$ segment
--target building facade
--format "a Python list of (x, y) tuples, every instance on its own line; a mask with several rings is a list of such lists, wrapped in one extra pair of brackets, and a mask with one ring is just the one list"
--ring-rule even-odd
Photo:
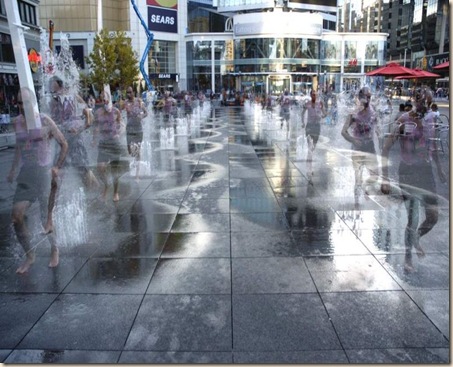
[[(103, 28), (113, 31), (125, 31), (139, 57), (143, 55), (147, 42), (146, 34), (134, 9), (134, 2), (155, 39), (146, 59), (145, 67), (155, 89), (175, 90), (196, 89), (218, 92), (223, 88), (231, 89), (276, 92), (282, 89), (296, 90), (315, 85), (339, 91), (364, 80), (364, 73), (392, 59), (413, 67), (417, 66), (430, 70), (436, 65), (449, 59), (449, 8), (447, 0), (375, 0), (365, 1), (343, 0), (207, 0), (149, 0), (137, 2), (132, 0), (18, 0), (23, 23), (31, 28), (26, 32), (26, 47), (39, 49), (39, 26), (46, 28), (50, 19), (55, 23), (54, 44), (58, 49), (60, 36), (64, 33), (68, 37), (75, 58), (83, 72), (88, 72), (85, 60), (92, 50), (96, 33)], [(0, 0), (0, 31), (2, 38), (2, 53), (0, 57), (0, 82), (6, 95), (13, 95), (13, 84), (17, 90), (17, 76), (9, 39), (4, 0)], [(39, 84), (38, 75), (33, 76)]]
[(339, 31), (350, 32), (377, 32), (388, 33), (387, 54), (387, 61), (395, 61), (413, 68), (418, 67), (430, 71), (434, 66), (449, 60), (450, 10), (448, 0), (371, 0), (367, 1), (341, 0), (339, 4)]
[[(9, 25), (7, 19), (5, 4), (5, 0), (0, 0), (0, 115), (1, 119), (0, 123), (5, 122), (10, 120), (10, 116), (16, 115), (18, 111), (16, 100), (17, 93), (19, 89), (19, 80), (11, 38)], [(26, 1), (18, 0), (18, 7), (22, 22), (26, 29), (24, 29), (24, 37), (29, 57), (32, 61), (32, 76), (35, 84), (39, 86), (40, 80), (37, 65), (38, 60), (34, 59), (36, 53), (40, 48), (40, 40), (38, 10), (38, 1)]]

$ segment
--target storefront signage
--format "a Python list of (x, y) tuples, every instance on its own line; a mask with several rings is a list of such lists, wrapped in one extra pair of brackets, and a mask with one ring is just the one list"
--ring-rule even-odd
[(35, 73), (38, 71), (39, 64), (41, 60), (41, 56), (39, 54), (34, 48), (30, 48), (28, 52), (28, 58), (30, 66), (32, 72)]
[(153, 73), (149, 75), (150, 77), (150, 79), (162, 79), (177, 80), (177, 78), (178, 74), (174, 73)]
[(148, 28), (153, 31), (165, 32), (170, 33), (177, 33), (177, 11), (172, 9), (152, 6), (148, 6)]
[(177, 9), (178, 1), (179, 0), (147, 0), (146, 2), (148, 6), (152, 6), (166, 8)]

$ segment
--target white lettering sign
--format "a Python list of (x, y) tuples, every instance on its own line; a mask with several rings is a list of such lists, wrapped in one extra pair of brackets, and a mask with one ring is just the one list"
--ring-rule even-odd
[(152, 14), (150, 20), (153, 23), (165, 24), (174, 25), (175, 23), (175, 18), (170, 16), (166, 16), (158, 15)]

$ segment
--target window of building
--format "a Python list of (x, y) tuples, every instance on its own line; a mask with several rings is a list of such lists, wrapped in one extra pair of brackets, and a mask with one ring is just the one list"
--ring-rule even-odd
[(176, 73), (176, 42), (156, 40), (153, 43), (150, 51), (148, 57), (150, 61), (149, 64), (149, 73)]
[(341, 42), (339, 41), (322, 41), (321, 44), (321, 59), (327, 59), (340, 60), (341, 58)]
[(38, 26), (37, 21), (36, 14), (36, 10), (35, 6), (32, 5), (23, 1), (19, 0), (18, 3), (18, 8), (20, 17), (22, 22), (28, 24), (36, 26)]
[(0, 33), (0, 61), (4, 62), (15, 63), (15, 59), (13, 49), (11, 38), (10, 34)]

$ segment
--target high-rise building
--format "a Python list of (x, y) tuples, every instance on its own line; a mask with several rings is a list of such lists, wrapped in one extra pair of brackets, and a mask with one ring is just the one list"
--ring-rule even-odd
[(340, 31), (357, 32), (379, 32), (388, 33), (387, 52), (387, 61), (396, 60), (410, 67), (419, 67), (429, 70), (434, 66), (449, 59), (449, 36), (450, 32), (449, 15), (449, 4), (447, 0), (363, 0), (359, 1), (353, 0), (341, 0), (339, 4), (339, 14), (344, 21), (339, 21)]
[[(24, 24), (29, 25), (27, 44), (38, 49), (39, 25), (47, 29), (49, 20), (55, 24), (54, 43), (58, 49), (61, 33), (68, 36), (75, 58), (83, 72), (87, 72), (85, 58), (91, 52), (96, 32), (103, 28), (113, 31), (126, 31), (138, 56), (142, 57), (148, 39), (134, 10), (135, 5), (155, 38), (145, 64), (153, 85), (162, 89), (218, 89), (232, 85), (236, 88), (251, 85), (263, 85), (268, 88), (275, 75), (285, 73), (290, 80), (291, 87), (308, 83), (313, 79), (323, 83), (339, 86), (362, 77), (367, 70), (390, 60), (396, 60), (408, 66), (430, 68), (449, 58), (449, 5), (447, 0), (270, 0), (174, 0), (170, 1), (150, 0), (138, 2), (131, 0), (18, 0)], [(8, 31), (5, 29), (2, 46), (5, 50), (0, 57), (0, 71), (14, 70), (14, 63), (8, 63)], [(375, 36), (379, 46), (363, 45), (359, 34)], [(0, 0), (0, 21), (7, 25), (4, 0)], [(365, 54), (365, 49), (380, 49), (375, 59)], [(333, 42), (338, 49), (333, 59), (329, 53)], [(388, 34), (384, 49), (380, 45), (384, 33)], [(336, 37), (341, 41), (331, 41)]]

